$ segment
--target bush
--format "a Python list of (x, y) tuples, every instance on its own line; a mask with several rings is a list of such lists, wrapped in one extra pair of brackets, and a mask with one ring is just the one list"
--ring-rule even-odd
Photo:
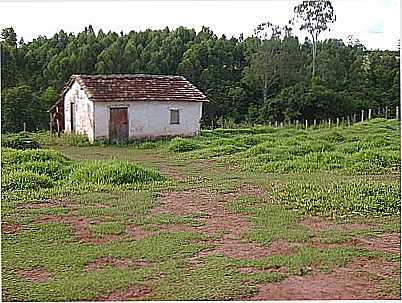
[(6, 191), (21, 190), (32, 189), (49, 188), (54, 185), (52, 179), (45, 175), (40, 175), (36, 173), (28, 171), (12, 171), (6, 174), (2, 174), (2, 189)]
[(136, 164), (127, 161), (107, 160), (99, 160), (97, 161), (85, 161), (80, 163), (75, 169), (71, 177), (73, 182), (84, 182), (100, 184), (113, 184), (117, 185), (156, 181), (160, 181), (165, 179), (159, 172), (144, 168)]
[(40, 148), (40, 144), (34, 140), (28, 137), (27, 134), (23, 133), (16, 133), (12, 134), (2, 135), (1, 141), (2, 147), (8, 148), (19, 149), (35, 149)]
[(185, 152), (195, 150), (200, 148), (200, 146), (192, 140), (188, 139), (179, 138), (176, 138), (172, 139), (169, 145), (169, 150), (175, 152)]

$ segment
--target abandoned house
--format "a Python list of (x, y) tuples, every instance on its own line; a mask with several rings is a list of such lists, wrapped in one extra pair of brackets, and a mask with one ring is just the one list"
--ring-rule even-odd
[(191, 136), (197, 134), (200, 129), (200, 121), (202, 114), (202, 103), (208, 101), (206, 96), (182, 76), (147, 75), (137, 74), (123, 74), (119, 75), (73, 75), (67, 83), (60, 98), (50, 109), (52, 129), (69, 133), (86, 134), (91, 142), (98, 139), (108, 140), (116, 143), (136, 138), (152, 138), (166, 136)]

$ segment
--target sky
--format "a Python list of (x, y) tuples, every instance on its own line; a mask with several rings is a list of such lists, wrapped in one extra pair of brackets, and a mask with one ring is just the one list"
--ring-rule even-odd
[[(97, 32), (100, 28), (104, 31), (128, 32), (132, 30), (138, 31), (148, 29), (162, 29), (168, 26), (171, 30), (181, 26), (195, 29), (199, 31), (203, 25), (209, 27), (215, 34), (238, 37), (242, 32), (245, 37), (252, 35), (255, 27), (262, 22), (268, 21), (280, 25), (285, 25), (293, 15), (293, 7), (302, 1), (284, 0), (270, 1), (266, 0), (252, 1), (241, 0), (233, 1), (206, 0), (200, 1), (171, 1), (167, 0), (157, 1), (124, 1), (120, 0), (108, 1), (65, 1), (59, 0), (48, 1), (0, 0), (0, 28), (13, 27), (19, 38), (23, 37), (26, 42), (40, 35), (50, 37), (60, 30), (76, 33), (81, 31), (90, 23)], [(322, 34), (319, 39), (332, 38), (340, 38), (347, 42), (348, 35), (353, 35), (357, 38), (369, 49), (397, 49), (398, 39), (400, 39), (400, 0), (332, 0), (337, 17), (337, 21), (330, 26), (330, 31)], [(306, 34), (297, 30), (293, 32), (303, 41)]]

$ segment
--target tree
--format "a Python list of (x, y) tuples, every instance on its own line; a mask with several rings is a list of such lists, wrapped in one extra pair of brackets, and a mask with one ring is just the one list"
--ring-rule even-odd
[(259, 24), (254, 31), (256, 37), (258, 37), (261, 41), (260, 51), (256, 55), (256, 62), (259, 67), (263, 69), (262, 76), (263, 74), (263, 100), (265, 103), (268, 97), (268, 92), (271, 87), (275, 85), (278, 81), (277, 77), (278, 69), (279, 64), (278, 59), (280, 55), (281, 47), (281, 39), (291, 36), (291, 28), (286, 26), (282, 27), (278, 25), (275, 25), (270, 22), (264, 22), (266, 23)]
[(327, 30), (329, 30), (328, 25), (336, 21), (336, 17), (331, 1), (318, 0), (316, 1), (304, 1), (300, 4), (295, 7), (294, 8), (295, 17), (290, 21), (291, 24), (300, 23), (300, 30), (306, 30), (310, 34), (312, 41), (312, 78), (316, 77), (315, 76), (316, 62), (317, 46), (318, 38), (321, 33)]
[(2, 123), (2, 132), (18, 132), (23, 130), (24, 122), (26, 125), (26, 130), (31, 131), (45, 127), (47, 123), (47, 116), (45, 111), (46, 107), (39, 100), (32, 89), (28, 86), (24, 85), (4, 90), (2, 93), (2, 101), (1, 105), (2, 117), (1, 115)]

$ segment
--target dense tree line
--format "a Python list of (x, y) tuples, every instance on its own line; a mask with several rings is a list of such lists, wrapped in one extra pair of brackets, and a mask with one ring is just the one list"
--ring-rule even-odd
[[(281, 32), (273, 31), (269, 35), (237, 38), (218, 37), (206, 26), (200, 32), (182, 27), (176, 29), (150, 30), (139, 32), (122, 33), (95, 31), (89, 26), (77, 34), (67, 34), (62, 30), (50, 38), (40, 36), (30, 42), (18, 41), (17, 35), (12, 28), (3, 29), (1, 33), (2, 69), (2, 131), (20, 131), (24, 121), (28, 130), (47, 127), (48, 115), (46, 111), (57, 99), (67, 79), (73, 74), (141, 73), (183, 75), (204, 92), (212, 102), (205, 105), (203, 121), (207, 126), (223, 117), (239, 122), (246, 121), (260, 123), (271, 121), (282, 121), (305, 118), (318, 119), (345, 115), (363, 109), (385, 106), (393, 107), (398, 105), (400, 97), (399, 68), (399, 53), (388, 51), (368, 51), (356, 38), (345, 42), (338, 39), (315, 41), (316, 47), (308, 40), (301, 43), (289, 28)], [(316, 66), (312, 78), (312, 50), (313, 46)]]

